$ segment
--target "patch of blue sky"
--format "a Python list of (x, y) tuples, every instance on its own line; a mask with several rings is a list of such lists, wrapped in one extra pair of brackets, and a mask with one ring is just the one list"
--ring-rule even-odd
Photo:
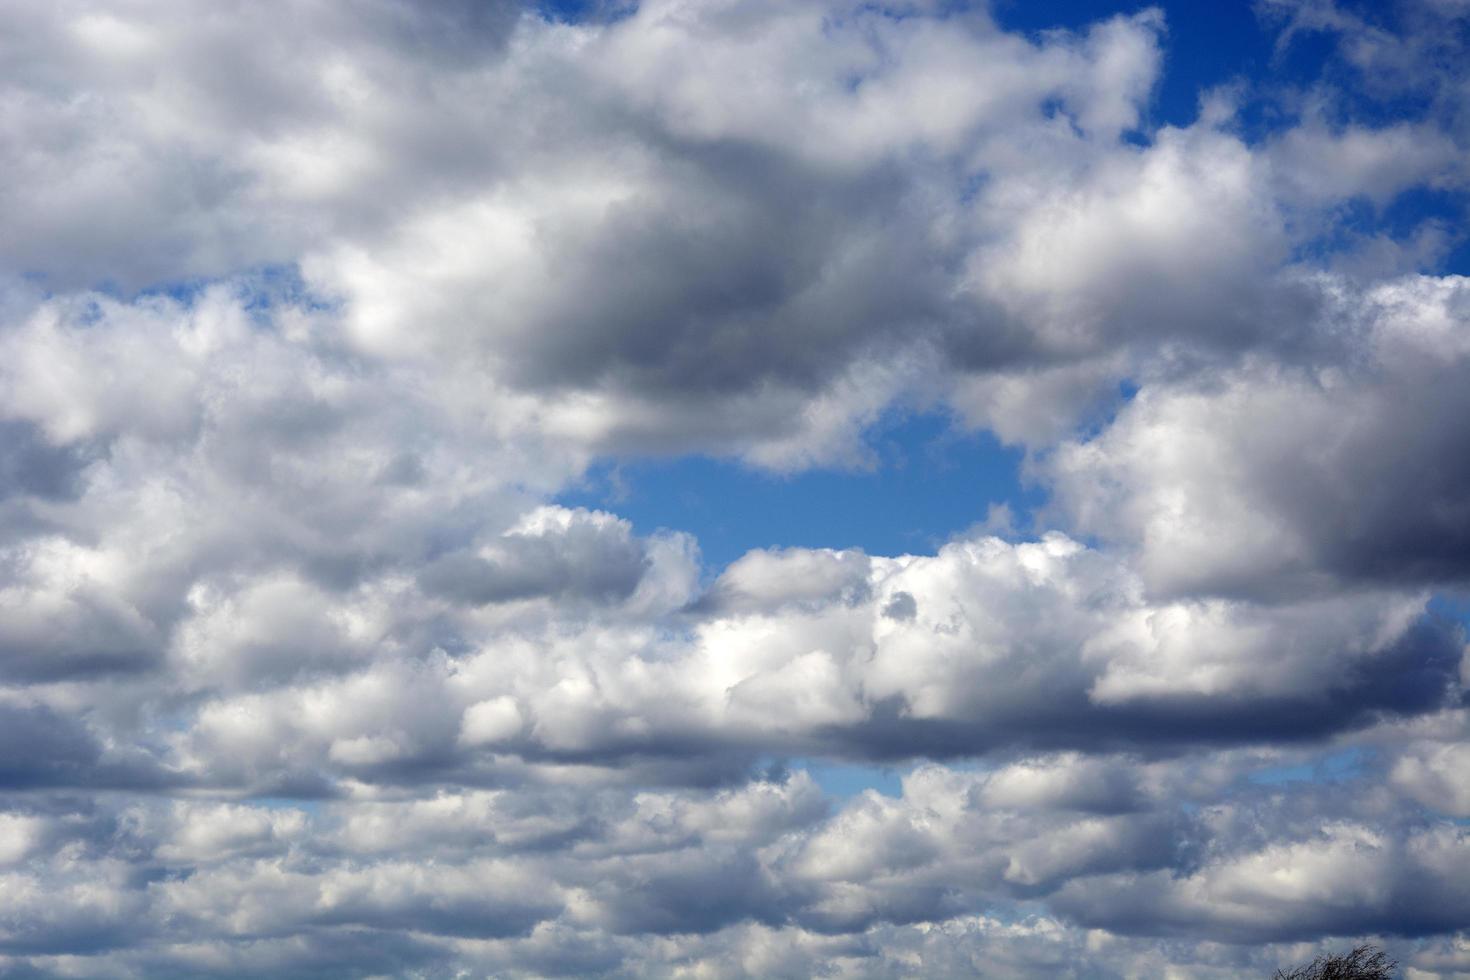
[(1298, 782), (1325, 783), (1346, 781), (1362, 775), (1369, 759), (1369, 751), (1360, 747), (1350, 747), (1345, 749), (1336, 750), (1314, 759), (1290, 765), (1267, 767), (1248, 774), (1246, 780), (1251, 783), (1264, 786), (1277, 786)]
[(318, 310), (330, 309), (336, 306), (329, 298), (313, 292), (302, 276), (299, 267), (293, 263), (258, 265), (226, 277), (202, 277), (153, 284), (138, 291), (137, 296), (162, 296), (187, 305), (196, 302), (209, 288), (227, 282), (242, 300), (246, 309), (253, 312), (262, 311), (286, 303)]
[[(211, 288), (226, 284), (244, 308), (261, 327), (269, 324), (271, 311), (285, 305), (316, 311), (331, 311), (341, 307), (337, 300), (312, 290), (295, 263), (260, 264), (221, 276), (203, 276), (163, 281), (132, 289), (124, 289), (115, 282), (105, 281), (93, 284), (89, 290), (92, 294), (123, 302), (160, 298), (170, 300), (186, 307), (192, 306)], [(38, 289), (40, 299), (51, 299), (64, 294), (55, 292), (47, 287), (45, 275), (23, 277)], [(97, 303), (90, 303), (81, 322), (100, 318), (103, 310)]]
[(1470, 237), (1462, 235), (1441, 259), (1436, 270), (1440, 274), (1450, 274), (1462, 276), (1470, 276)]
[(789, 769), (806, 771), (827, 796), (846, 800), (871, 790), (888, 797), (897, 798), (902, 797), (902, 779), (912, 768), (879, 767), (864, 765), (833, 762), (816, 759), (794, 759), (787, 764)]
[[(1258, 13), (1258, 5), (1243, 2), (1203, 3), (1193, 0), (1123, 3), (1112, 0), (993, 0), (993, 12), (1001, 27), (1035, 36), (1057, 28), (1077, 30), (1119, 14), (1133, 14), (1153, 6), (1163, 11), (1166, 28), (1162, 41), (1163, 61), (1161, 76), (1149, 104), (1143, 128), (1191, 125), (1198, 117), (1201, 96), (1215, 89), (1234, 88), (1238, 99), (1233, 127), (1247, 143), (1257, 144), (1298, 121), (1290, 94), (1311, 92), (1322, 80), (1357, 71), (1338, 58), (1340, 37), (1329, 30), (1297, 29), (1281, 44), (1286, 19)], [(1432, 106), (1431, 92), (1424, 88), (1393, 91), (1351, 83), (1337, 86), (1333, 106), (1315, 105), (1361, 125), (1381, 126), (1423, 116)], [(1346, 2), (1342, 5), (1368, 22), (1394, 27), (1392, 9), (1402, 5)], [(1137, 133), (1126, 135), (1132, 142), (1143, 142)]]
[[(275, 323), (273, 315), (279, 308), (288, 307), (317, 312), (331, 312), (342, 308), (338, 300), (312, 290), (295, 263), (266, 264), (244, 269), (225, 276), (196, 277), (155, 283), (136, 290), (124, 290), (109, 282), (93, 286), (94, 293), (124, 302), (160, 298), (191, 308), (211, 288), (224, 285), (259, 330), (268, 331)], [(93, 304), (99, 319), (102, 309)]]
[(629, 519), (641, 534), (667, 527), (696, 535), (707, 567), (716, 572), (751, 549), (776, 547), (859, 548), (872, 555), (929, 554), (954, 536), (986, 521), (994, 504), (1007, 507), (1017, 533), (1029, 532), (1032, 514), (1045, 502), (1044, 493), (1022, 477), (1023, 451), (1000, 444), (992, 434), (959, 432), (945, 415), (892, 412), (867, 433), (875, 458), (872, 468), (860, 470), (817, 469), (788, 475), (758, 471), (736, 460), (696, 456), (607, 460), (595, 464), (581, 483), (556, 498), (563, 505), (607, 510)]
[(1470, 212), (1470, 196), (1459, 190), (1422, 186), (1406, 189), (1381, 206), (1363, 197), (1338, 206), (1332, 226), (1324, 235), (1304, 241), (1296, 250), (1295, 261), (1328, 262), (1335, 254), (1349, 252), (1369, 238), (1380, 237), (1403, 244), (1412, 244), (1418, 235), (1428, 232), (1439, 240), (1421, 253), (1418, 271), (1427, 274), (1470, 274), (1470, 235), (1466, 231), (1466, 219)]
[(246, 801), (246, 805), (276, 811), (292, 810), (301, 812), (314, 819), (321, 814), (322, 805), (321, 801), (297, 798), (277, 797), (253, 797)]
[(542, 17), (548, 20), (567, 23), (614, 20), (627, 15), (636, 8), (636, 0), (536, 0), (528, 5)]
[(1375, 231), (1397, 239), (1405, 239), (1430, 222), (1437, 224), (1446, 237), (1447, 251), (1423, 270), (1428, 273), (1470, 275), (1470, 236), (1466, 232), (1466, 218), (1470, 211), (1470, 198), (1461, 190), (1424, 187), (1416, 187), (1401, 193), (1377, 216)]
[(1451, 620), (1459, 624), (1466, 635), (1465, 639), (1470, 639), (1470, 590), (1457, 593), (1441, 593), (1432, 597), (1427, 607), (1430, 615)]

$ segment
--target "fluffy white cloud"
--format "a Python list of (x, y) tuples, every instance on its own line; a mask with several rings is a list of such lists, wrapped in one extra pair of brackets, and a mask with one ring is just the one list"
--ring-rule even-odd
[[(1309, 92), (1216, 90), (1190, 124), (1152, 126), (1149, 102), (1167, 67), (1169, 26), (1156, 8), (1024, 37), (987, 11), (936, 3), (643, 1), (565, 22), (501, 1), (220, 3), (0, 2), (0, 678), (0, 976), (404, 975), (1230, 977), (1310, 958), (1333, 935), (1400, 935), (1415, 978), (1467, 975), (1465, 631), (1433, 601), (1470, 573), (1470, 281), (1417, 269), (1458, 244), (1448, 206), (1418, 215), (1412, 192), (1458, 201), (1466, 186), (1462, 2), (1408, 1), (1395, 31), (1331, 3), (1267, 2), (1285, 53), (1304, 31), (1334, 38), (1333, 69)], [(892, 407), (934, 409), (1019, 447), (1047, 504), (1029, 537), (998, 518), (921, 555), (771, 546), (709, 569), (693, 536), (555, 502), (600, 455), (704, 453), (780, 471), (875, 462), (865, 432)], [(901, 794), (823, 792), (823, 765), (897, 768)], [(1380, 96), (1414, 111), (1357, 111)]]
[[(675, 781), (727, 779), (762, 755), (805, 751), (884, 759), (926, 752), (951, 756), (1023, 745), (1102, 747), (1320, 736), (1438, 709), (1460, 698), (1461, 641), (1452, 629), (1423, 622), (1423, 595), (1384, 591), (1274, 605), (1223, 599), (1148, 600), (1143, 584), (1122, 564), (1059, 534), (1038, 543), (1009, 544), (993, 537), (955, 541), (934, 556), (876, 560), (854, 552), (754, 552), (735, 564), (695, 603), (690, 593), (651, 611), (641, 587), (617, 602), (529, 598), (506, 610), (436, 600), (404, 582), (392, 590), (364, 584), (340, 597), (299, 585), (270, 580), (220, 605), (197, 599), (166, 655), (181, 670), (152, 681), (138, 712), (168, 707), (178, 730), (152, 749), (153, 764), (176, 779), (240, 791), (349, 792), (357, 782), (416, 784), (446, 778), (623, 781), (641, 766)], [(644, 556), (651, 579), (668, 573), (688, 584), (683, 550), (666, 555), (619, 536), (609, 568), (620, 575), (626, 548)], [(520, 527), (593, 528), (619, 530), (610, 517), (542, 509)], [(93, 721), (105, 741), (124, 736), (136, 718)], [(111, 689), (86, 687), (68, 696), (86, 705), (110, 702)], [(596, 570), (575, 536), (556, 539)], [(66, 704), (38, 689), (43, 704)]]

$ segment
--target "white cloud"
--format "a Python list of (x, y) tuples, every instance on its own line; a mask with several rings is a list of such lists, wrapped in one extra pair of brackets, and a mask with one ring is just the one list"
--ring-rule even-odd
[[(1463, 3), (1410, 2), (1397, 35), (1331, 3), (1276, 3), (1283, 53), (1306, 31), (1336, 39), (1334, 67), (1306, 93), (1243, 85), (1209, 94), (1195, 124), (1153, 127), (1150, 100), (1168, 65), (1169, 26), (1156, 8), (1028, 37), (1003, 30), (988, 11), (935, 3), (644, 1), (564, 24), (509, 3), (111, 3), (0, 6), (0, 665), (0, 975), (485, 975), (1229, 977), (1311, 958), (1331, 936), (1398, 934), (1415, 977), (1464, 973), (1466, 762), (1464, 631), (1430, 601), (1469, 573), (1470, 282), (1406, 272), (1457, 246), (1445, 213), (1381, 221), (1409, 191), (1464, 192)], [(778, 471), (882, 464), (865, 435), (893, 407), (938, 410), (1026, 450), (1026, 474), (1050, 500), (1028, 541), (1008, 510), (930, 553), (895, 555), (773, 545), (706, 569), (693, 536), (554, 502), (600, 456), (701, 453)], [(899, 770), (902, 794), (824, 794), (802, 760)], [(1386, 95), (1423, 109), (1390, 121), (1357, 105)]]

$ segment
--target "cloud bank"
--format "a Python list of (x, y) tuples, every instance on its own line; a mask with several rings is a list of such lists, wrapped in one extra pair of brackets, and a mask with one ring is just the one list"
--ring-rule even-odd
[[(1389, 937), (1416, 980), (1470, 976), (1470, 655), (1462, 615), (1470, 565), (1470, 280), (1456, 273), (1470, 171), (1464, 3), (1405, 0), (1381, 16), (1348, 4), (1271, 0), (1256, 11), (1278, 68), (1201, 89), (1189, 122), (1155, 118), (1177, 11), (1099, 8), (1085, 23), (1027, 34), (983, 4), (643, 0), (565, 15), (498, 2), (0, 3), (0, 598), (0, 977), (399, 976), (1255, 977), (1348, 937)], [(930, 412), (1019, 448), (1045, 502), (1018, 535), (976, 501), (976, 527), (923, 554), (758, 546), (723, 569), (702, 562), (696, 535), (557, 501), (600, 460), (703, 453), (774, 473), (872, 465), (874, 424), (903, 412)], [(896, 794), (823, 787), (830, 766), (897, 773)], [(1281, 68), (1309, 40), (1322, 55), (1309, 76)]]

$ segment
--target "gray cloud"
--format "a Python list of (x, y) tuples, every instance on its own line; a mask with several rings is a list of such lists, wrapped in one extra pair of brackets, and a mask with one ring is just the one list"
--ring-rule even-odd
[(1347, 337), (1355, 348), (1352, 363), (1306, 370), (1256, 360), (1213, 380), (1164, 381), (1146, 387), (1095, 440), (1063, 444), (1049, 464), (1057, 480), (1058, 504), (1077, 527), (1136, 545), (1149, 583), (1160, 590), (1288, 595), (1325, 586), (1324, 578), (1413, 584), (1460, 581), (1466, 576), (1470, 539), (1470, 479), (1463, 428), (1450, 421), (1465, 414), (1466, 296), (1462, 279), (1413, 278), (1386, 283), (1365, 294), (1347, 293), (1324, 315), (1325, 327)]
[(33, 425), (23, 420), (13, 419), (0, 423), (0, 500), (19, 495), (33, 495), (44, 499), (73, 498), (81, 492), (81, 475), (90, 459), (83, 447), (54, 445)]
[(420, 583), (429, 595), (479, 605), (538, 597), (575, 598), (608, 601), (626, 600), (633, 594), (651, 563), (642, 544), (632, 537), (630, 526), (607, 515), (582, 512), (563, 514), (551, 512), (533, 516), (527, 526), (514, 529), (480, 553), (457, 552), (431, 561), (420, 574)]
[[(1463, 915), (1462, 828), (1431, 824), (1376, 792), (1383, 770), (1373, 765), (1338, 782), (1243, 783), (1274, 760), (1251, 751), (1148, 763), (1130, 757), (1034, 756), (975, 772), (925, 765), (905, 776), (901, 798), (868, 793), (833, 807), (805, 774), (718, 791), (450, 790), (428, 798), (332, 803), (317, 811), (122, 798), (109, 813), (79, 819), (63, 797), (50, 810), (5, 810), (7, 840), (29, 842), (0, 854), (10, 916), (0, 942), (10, 966), (47, 974), (50, 952), (108, 951), (108, 969), (159, 975), (282, 969), (367, 975), (382, 964), (619, 976), (696, 960), (744, 962), (745, 973), (810, 970), (815, 962), (845, 959), (864, 976), (903, 972), (889, 957), (918, 956), (937, 976), (962, 975), (977, 962), (1007, 962), (1018, 977), (1084, 969), (1076, 958), (1084, 930), (1094, 929), (1087, 976), (1115, 977), (1180, 959), (1211, 975), (1227, 976), (1299, 957), (1300, 944), (1270, 945), (1324, 932), (1411, 936), (1453, 928)], [(299, 922), (365, 953), (331, 960), (310, 940), (280, 945)], [(1016, 899), (1047, 910), (1017, 922), (992, 918), (983, 910)], [(1428, 965), (1445, 954), (1436, 942), (1398, 941), (1404, 958)], [(1165, 951), (1147, 940), (1161, 934), (1181, 937)], [(1325, 807), (1338, 817), (1324, 828), (1318, 820)]]

